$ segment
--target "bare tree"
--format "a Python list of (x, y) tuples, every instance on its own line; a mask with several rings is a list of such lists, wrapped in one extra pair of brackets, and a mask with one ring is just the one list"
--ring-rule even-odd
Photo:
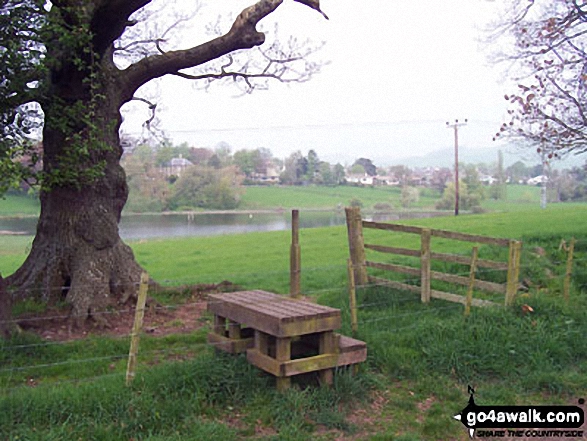
[[(138, 89), (154, 79), (169, 75), (206, 82), (231, 80), (246, 92), (266, 86), (268, 80), (287, 82), (306, 81), (320, 70), (321, 64), (308, 59), (316, 47), (294, 39), (266, 44), (266, 33), (257, 30), (258, 23), (282, 5), (283, 0), (259, 0), (238, 14), (227, 31), (194, 46), (184, 49), (169, 49), (171, 31), (166, 27), (158, 34), (141, 35), (139, 19), (151, 19), (158, 15), (149, 7), (157, 4), (151, 0), (52, 0), (50, 7), (42, 0), (3, 0), (0, 4), (0, 19), (16, 28), (14, 35), (5, 32), (0, 43), (0, 55), (13, 64), (20, 59), (26, 68), (16, 76), (14, 69), (5, 69), (3, 86), (10, 84), (21, 89), (10, 93), (0, 90), (10, 101), (10, 106), (0, 108), (5, 117), (2, 121), (2, 130), (22, 128), (23, 110), (32, 105), (40, 110), (34, 117), (43, 116), (43, 171), (36, 177), (41, 187), (41, 212), (36, 235), (29, 255), (23, 265), (6, 280), (22, 295), (37, 294), (47, 301), (64, 299), (72, 305), (72, 317), (79, 321), (116, 302), (124, 303), (135, 294), (141, 271), (130, 248), (119, 238), (118, 224), (128, 193), (125, 174), (119, 162), (122, 152), (119, 141), (120, 107), (135, 98)], [(8, 171), (15, 158), (8, 150), (20, 144), (17, 137), (5, 137), (0, 159)], [(242, 57), (255, 51), (255, 58)]]

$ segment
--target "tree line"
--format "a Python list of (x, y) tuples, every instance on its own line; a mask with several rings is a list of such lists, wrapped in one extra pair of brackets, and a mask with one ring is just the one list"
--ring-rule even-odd
[[(228, 144), (221, 142), (215, 148), (191, 147), (186, 143), (175, 146), (168, 141), (154, 147), (140, 145), (123, 157), (122, 164), (126, 171), (130, 193), (127, 209), (134, 212), (152, 212), (200, 209), (233, 209), (238, 208), (246, 185), (278, 184), (283, 185), (362, 185), (351, 181), (352, 176), (368, 176), (373, 178), (370, 185), (393, 185), (401, 188), (401, 203), (403, 208), (411, 208), (419, 199), (419, 188), (425, 187), (436, 191), (439, 196), (436, 209), (449, 209), (454, 205), (455, 191), (453, 170), (447, 167), (434, 167), (423, 170), (402, 165), (378, 167), (368, 158), (359, 158), (349, 165), (333, 164), (321, 160), (315, 150), (310, 149), (306, 155), (299, 151), (294, 152), (284, 159), (276, 158), (268, 148), (262, 148), (233, 150)], [(502, 155), (499, 151), (497, 162), (490, 164), (459, 163), (460, 176), (460, 204), (463, 210), (477, 210), (485, 199), (505, 199), (507, 195), (507, 184), (525, 184), (528, 180), (545, 172), (542, 164), (528, 166), (520, 160), (505, 168)], [(574, 201), (587, 199), (587, 165), (559, 171), (546, 168), (549, 179), (549, 196), (552, 201)]]

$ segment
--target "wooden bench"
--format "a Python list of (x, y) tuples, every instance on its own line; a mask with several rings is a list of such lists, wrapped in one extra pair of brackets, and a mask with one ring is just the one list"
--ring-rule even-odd
[(276, 377), (278, 389), (288, 388), (291, 376), (318, 371), (322, 382), (328, 384), (332, 382), (333, 368), (363, 362), (366, 358), (366, 343), (337, 334), (333, 331), (341, 327), (340, 310), (259, 290), (209, 295), (208, 310), (214, 314), (214, 329), (208, 336), (208, 341), (219, 349), (232, 353), (247, 352), (247, 359), (254, 365)]

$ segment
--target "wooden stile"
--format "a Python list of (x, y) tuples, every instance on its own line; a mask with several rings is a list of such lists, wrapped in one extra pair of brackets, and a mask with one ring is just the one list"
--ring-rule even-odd
[[(287, 337), (288, 338), (280, 338), (276, 339), (276, 353), (275, 360), (279, 363), (287, 362), (291, 360), (291, 338)], [(288, 376), (278, 376), (276, 379), (276, 388), (281, 391), (289, 388), (291, 383), (291, 378)]]
[(364, 246), (364, 241), (362, 227), (363, 223), (361, 217), (360, 209), (354, 207), (350, 208), (348, 206), (345, 210), (347, 221), (347, 228), (349, 244), (350, 255), (355, 274), (355, 283), (361, 286), (366, 285), (368, 282), (366, 267), (366, 260)]
[(513, 240), (511, 240), (509, 245), (508, 271), (507, 276), (506, 289), (505, 306), (511, 306), (515, 299), (518, 288), (519, 270), (521, 254), (521, 242)]
[(565, 276), (564, 280), (563, 293), (565, 301), (568, 303), (570, 298), (570, 285), (572, 272), (573, 262), (574, 249), (575, 245), (575, 238), (573, 237), (567, 250), (568, 253), (567, 258)]
[(424, 303), (429, 303), (431, 296), (430, 288), (431, 278), (431, 264), (430, 260), (431, 250), (430, 251), (431, 243), (431, 230), (427, 229), (422, 229), (421, 234), (421, 266), (420, 270), (421, 274), (421, 301)]
[[(392, 224), (368, 221), (360, 221), (360, 212), (357, 220), (354, 209), (347, 208), (347, 222), (350, 252), (355, 278), (359, 275), (356, 264), (361, 261), (360, 268), (372, 268), (420, 277), (420, 286), (385, 279), (373, 276), (365, 272), (365, 276), (370, 283), (380, 284), (399, 289), (420, 293), (422, 302), (426, 303), (435, 298), (477, 306), (497, 305), (489, 300), (471, 299), (469, 303), (466, 296), (459, 295), (431, 289), (431, 281), (436, 280), (466, 286), (493, 293), (505, 294), (505, 305), (512, 304), (517, 293), (520, 268), (521, 242), (502, 238), (495, 238), (486, 236), (396, 224)], [(477, 250), (474, 265), (476, 273), (477, 268), (488, 268), (507, 272), (507, 283), (503, 284), (480, 280), (470, 274), (469, 277), (435, 271), (431, 271), (431, 260), (438, 260), (466, 265), (472, 265), (471, 258), (465, 256), (431, 251), (431, 237), (442, 238), (498, 246), (509, 246), (509, 257), (507, 262), (479, 259)], [(366, 228), (405, 233), (418, 234), (422, 237), (420, 250), (364, 243), (362, 228)], [(390, 263), (367, 261), (364, 256), (364, 248), (378, 252), (420, 258), (420, 268)], [(358, 222), (361, 226), (360, 235), (356, 226)], [(359, 248), (363, 248), (363, 256), (359, 254)]]
[(299, 243), (299, 210), (292, 210), (292, 241), (290, 251), (290, 296), (294, 298), (299, 298), (301, 295), (301, 251)]
[(149, 276), (145, 271), (141, 275), (140, 284), (136, 307), (134, 323), (131, 334), (131, 342), (127, 367), (126, 378), (126, 385), (130, 386), (135, 376), (136, 364), (141, 330), (142, 330), (145, 306), (148, 289)]
[(356, 290), (354, 276), (354, 272), (351, 260), (348, 258), (347, 265), (349, 284), (349, 300), (351, 320), (351, 328), (353, 337), (356, 337), (358, 330), (357, 304), (356, 301)]
[(464, 315), (467, 316), (470, 314), (471, 307), (473, 296), (473, 292), (475, 284), (475, 278), (476, 268), (478, 256), (478, 246), (474, 246), (472, 252), (472, 256), (470, 264), (470, 268), (469, 285), (467, 293), (467, 297), (465, 307)]

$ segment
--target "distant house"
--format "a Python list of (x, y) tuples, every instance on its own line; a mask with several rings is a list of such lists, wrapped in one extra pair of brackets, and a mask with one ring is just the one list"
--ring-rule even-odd
[(375, 181), (375, 178), (365, 173), (366, 174), (351, 174), (347, 175), (346, 180), (349, 183), (353, 183), (363, 185), (373, 185)]
[(547, 183), (549, 180), (548, 176), (544, 175), (538, 175), (538, 176), (528, 179), (526, 183), (529, 185), (541, 185), (542, 183), (543, 182)]
[(272, 166), (268, 166), (260, 173), (252, 173), (252, 180), (256, 182), (270, 184), (275, 184), (279, 182), (280, 171), (276, 167)]
[(381, 185), (394, 186), (398, 186), (400, 185), (400, 181), (394, 176), (382, 175), (376, 175), (375, 180), (376, 184)]
[(180, 156), (175, 158), (172, 158), (166, 166), (162, 167), (163, 173), (167, 176), (177, 176), (177, 177), (181, 176), (182, 172), (188, 168), (193, 166), (194, 164), (190, 161), (182, 157), (181, 153)]
[(497, 179), (492, 176), (488, 175), (480, 175), (479, 178), (480, 182), (486, 185), (492, 185), (496, 183), (497, 181)]

